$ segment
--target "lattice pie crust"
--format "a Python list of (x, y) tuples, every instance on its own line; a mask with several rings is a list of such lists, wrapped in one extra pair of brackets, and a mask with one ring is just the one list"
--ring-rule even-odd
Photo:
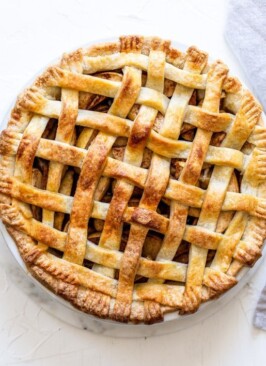
[(183, 314), (195, 312), (201, 303), (226, 291), (237, 283), (236, 276), (243, 266), (251, 265), (259, 258), (265, 234), (266, 202), (266, 130), (261, 119), (261, 107), (251, 93), (243, 88), (237, 79), (228, 75), (228, 69), (221, 60), (208, 65), (206, 53), (191, 46), (185, 54), (171, 47), (170, 42), (153, 37), (125, 36), (115, 43), (99, 44), (64, 55), (58, 64), (48, 68), (33, 84), (20, 95), (10, 117), (8, 127), (1, 133), (0, 150), (0, 211), (2, 219), (17, 245), (22, 257), (33, 275), (58, 295), (62, 296), (82, 311), (119, 321), (143, 322), (150, 323), (162, 320), (165, 313), (176, 311)]

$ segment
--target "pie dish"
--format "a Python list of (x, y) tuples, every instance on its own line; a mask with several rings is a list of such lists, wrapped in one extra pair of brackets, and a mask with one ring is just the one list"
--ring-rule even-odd
[(48, 68), (19, 96), (10, 116), (7, 128), (0, 135), (0, 215), (31, 274), (55, 293), (63, 297), (83, 312), (118, 321), (149, 324), (163, 320), (164, 314), (171, 312), (186, 314), (196, 312), (201, 303), (219, 296), (237, 283), (237, 276), (242, 267), (253, 265), (260, 256), (266, 230), (266, 131), (261, 118), (261, 106), (252, 94), (242, 86), (238, 79), (229, 75), (227, 66), (220, 60), (208, 64), (208, 54), (192, 46), (184, 53), (172, 47), (170, 42), (156, 37), (124, 36), (115, 42), (98, 44), (64, 55), (58, 63)]

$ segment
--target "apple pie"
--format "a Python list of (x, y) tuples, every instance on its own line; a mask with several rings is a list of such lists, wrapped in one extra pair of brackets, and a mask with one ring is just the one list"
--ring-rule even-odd
[(266, 232), (266, 131), (261, 116), (262, 108), (253, 95), (241, 85), (238, 79), (229, 75), (227, 66), (220, 60), (208, 63), (208, 54), (193, 46), (182, 52), (172, 47), (170, 41), (155, 37), (123, 36), (117, 41), (98, 44), (64, 55), (58, 63), (49, 67), (19, 96), (0, 139), (0, 215), (30, 272), (44, 285), (82, 311), (103, 318), (109, 318), (117, 321), (148, 324), (163, 320), (165, 314), (171, 312), (186, 314), (196, 312), (201, 303), (219, 296), (237, 283), (238, 274), (243, 267), (253, 265), (260, 256)]

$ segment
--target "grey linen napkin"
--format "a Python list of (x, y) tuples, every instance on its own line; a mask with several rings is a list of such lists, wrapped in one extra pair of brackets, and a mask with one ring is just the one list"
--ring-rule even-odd
[(264, 106), (266, 110), (266, 0), (231, 0), (229, 4), (227, 21), (225, 29), (225, 37), (231, 49), (241, 64), (245, 72), (247, 77), (250, 82), (257, 97)]
[[(250, 82), (257, 97), (263, 105), (266, 111), (266, 0), (231, 0), (229, 3), (228, 15), (225, 30), (225, 37), (232, 51), (235, 55), (245, 71), (247, 77)], [(262, 291), (253, 319), (253, 324), (257, 327), (266, 330), (266, 284)]]

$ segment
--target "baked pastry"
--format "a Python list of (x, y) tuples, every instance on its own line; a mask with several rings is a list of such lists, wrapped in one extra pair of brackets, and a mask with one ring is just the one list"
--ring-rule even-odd
[(173, 48), (168, 41), (137, 36), (123, 36), (116, 42), (96, 45), (64, 55), (58, 64), (50, 67), (27, 89), (19, 96), (6, 129), (2, 131), (0, 144), (1, 160), (0, 184), (1, 216), (31, 273), (41, 282), (81, 310), (98, 316), (124, 322), (140, 322), (151, 323), (162, 320), (165, 313), (174, 311), (183, 314), (195, 312), (201, 303), (223, 293), (236, 284), (238, 274), (242, 267), (251, 265), (259, 258), (265, 234), (266, 204), (266, 131), (261, 118), (261, 106), (250, 92), (244, 89), (237, 79), (228, 75), (228, 68), (221, 60), (208, 64), (206, 53), (190, 46), (185, 54)]

